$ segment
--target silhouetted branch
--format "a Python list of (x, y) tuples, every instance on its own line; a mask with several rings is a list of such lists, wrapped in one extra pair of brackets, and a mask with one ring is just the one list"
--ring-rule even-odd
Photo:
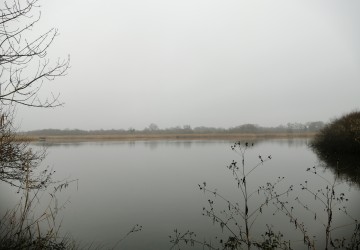
[(58, 95), (53, 95), (44, 100), (38, 96), (40, 90), (44, 81), (50, 81), (60, 76), (64, 76), (69, 68), (69, 58), (62, 60), (58, 59), (56, 62), (51, 64), (49, 60), (45, 58), (47, 54), (47, 51), (59, 32), (53, 28), (31, 40), (24, 38), (29, 36), (32, 29), (39, 21), (41, 16), (40, 14), (36, 17), (30, 15), (34, 9), (39, 7), (37, 4), (39, 0), (32, 0), (24, 1), (14, 0), (10, 6), (5, 2), (3, 7), (0, 6), (0, 103), (6, 105), (14, 103), (32, 107), (54, 107), (62, 105), (58, 98)]

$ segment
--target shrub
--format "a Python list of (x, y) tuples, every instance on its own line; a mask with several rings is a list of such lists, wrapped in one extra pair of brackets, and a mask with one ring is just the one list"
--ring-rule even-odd
[(315, 137), (311, 145), (315, 150), (324, 155), (338, 157), (344, 155), (360, 154), (360, 111), (355, 111), (341, 117), (326, 125)]

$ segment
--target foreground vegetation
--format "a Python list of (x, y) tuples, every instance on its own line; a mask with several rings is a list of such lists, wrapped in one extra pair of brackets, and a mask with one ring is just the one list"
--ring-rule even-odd
[[(227, 249), (231, 250), (244, 249), (321, 249), (360, 249), (360, 229), (359, 218), (354, 218), (347, 210), (349, 199), (346, 193), (339, 189), (338, 175), (334, 174), (331, 179), (326, 178), (317, 166), (307, 168), (306, 172), (318, 178), (317, 182), (323, 182), (323, 187), (318, 183), (314, 186), (305, 179), (298, 187), (291, 185), (287, 187), (283, 185), (284, 177), (279, 176), (276, 180), (270, 180), (262, 185), (254, 188), (251, 184), (255, 173), (266, 164), (266, 162), (272, 160), (272, 156), (258, 156), (258, 162), (251, 166), (247, 166), (246, 153), (254, 144), (237, 142), (230, 148), (241, 157), (232, 161), (227, 167), (234, 178), (235, 185), (239, 193), (234, 200), (228, 199), (226, 194), (214, 188), (210, 188), (207, 182), (198, 185), (200, 190), (206, 195), (207, 205), (203, 207), (203, 215), (207, 217), (220, 228), (222, 233), (213, 239), (204, 240), (199, 238), (196, 233), (189, 230), (184, 232), (174, 230), (173, 235), (169, 236), (172, 244), (172, 249), (181, 249), (185, 246), (203, 247), (201, 249)], [(273, 228), (284, 222), (279, 221), (279, 215), (289, 218), (287, 230), (276, 232)], [(312, 228), (305, 219), (304, 215), (313, 219), (313, 223), (318, 223), (322, 228), (321, 232)], [(266, 225), (262, 222), (256, 222), (263, 216), (272, 218), (271, 223)], [(297, 231), (297, 238), (289, 239), (285, 236), (288, 231)], [(260, 233), (253, 228), (256, 223), (265, 230)], [(312, 202), (303, 202), (304, 195), (312, 198)]]

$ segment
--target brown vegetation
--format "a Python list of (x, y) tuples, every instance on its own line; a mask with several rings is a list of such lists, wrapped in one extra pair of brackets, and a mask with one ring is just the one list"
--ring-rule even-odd
[(150, 134), (139, 134), (141, 133), (133, 134), (126, 134), (98, 135), (59, 135), (41, 136), (28, 134), (27, 136), (23, 135), (18, 137), (19, 140), (36, 141), (58, 142), (75, 141), (130, 141), (153, 140), (225, 140), (260, 139), (303, 138), (311, 138), (315, 136), (316, 132), (302, 132), (300, 133), (221, 133), (199, 134), (192, 133), (190, 134), (163, 134), (165, 133), (158, 134), (154, 133)]

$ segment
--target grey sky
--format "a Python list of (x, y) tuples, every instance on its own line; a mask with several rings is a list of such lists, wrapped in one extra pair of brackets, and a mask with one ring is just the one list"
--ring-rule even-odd
[(297, 1), (277, 0), (267, 1), (161, 0), (105, 0), (100, 2), (92, 0), (51, 0), (42, 2), (42, 20), (34, 33), (52, 27), (59, 28), (60, 34), (51, 47), (49, 57), (55, 61), (59, 57), (71, 56), (71, 68), (67, 76), (56, 80), (43, 88), (41, 95), (60, 92), (64, 107), (49, 110), (18, 107), (17, 118), (22, 130), (49, 128), (114, 129), (134, 127), (139, 130), (154, 122), (161, 128), (179, 125), (229, 127), (245, 123), (253, 123), (265, 126), (275, 126), (289, 122), (326, 121), (360, 107), (360, 1), (305, 0)]

